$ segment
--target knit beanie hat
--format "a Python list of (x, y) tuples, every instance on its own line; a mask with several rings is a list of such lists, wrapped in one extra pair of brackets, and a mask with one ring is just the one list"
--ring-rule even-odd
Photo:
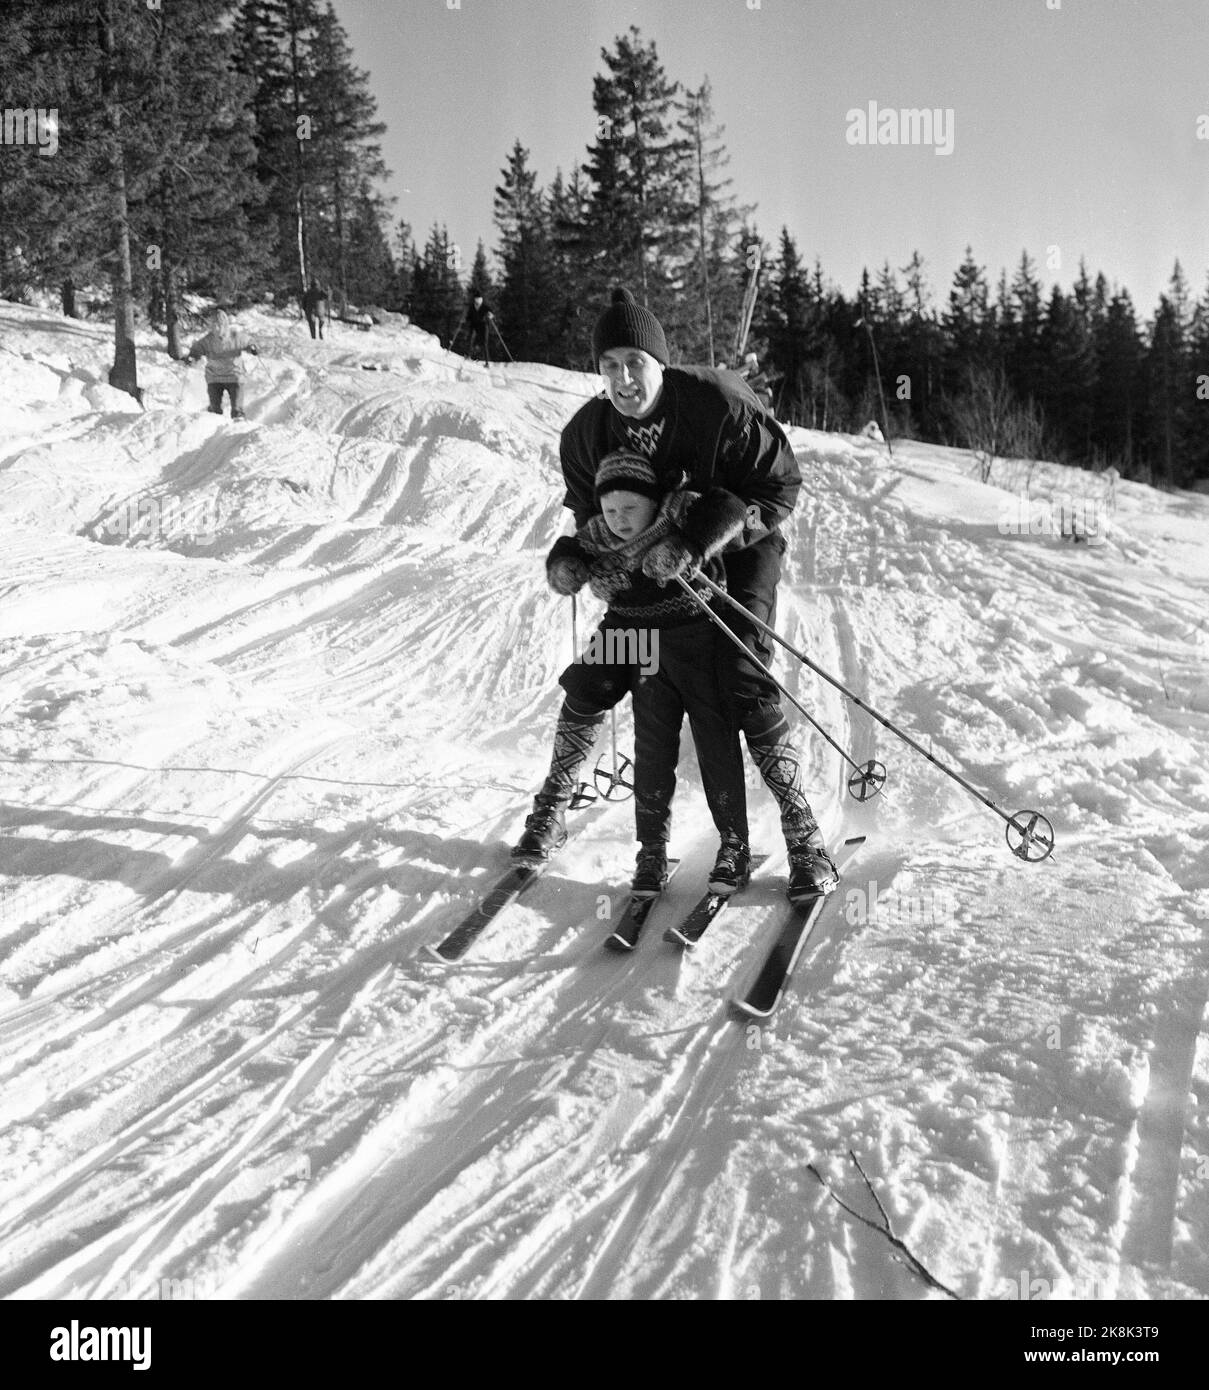
[(619, 450), (606, 455), (598, 467), (595, 483), (595, 496), (598, 503), (610, 492), (621, 490), (630, 491), (657, 501), (661, 499), (664, 490), (649, 462), (640, 455), (624, 450)]
[(598, 318), (594, 327), (592, 341), (594, 363), (598, 364), (602, 353), (615, 348), (633, 347), (646, 351), (664, 366), (668, 366), (668, 350), (663, 328), (654, 314), (647, 309), (637, 305), (631, 292), (621, 287), (613, 290), (611, 306)]

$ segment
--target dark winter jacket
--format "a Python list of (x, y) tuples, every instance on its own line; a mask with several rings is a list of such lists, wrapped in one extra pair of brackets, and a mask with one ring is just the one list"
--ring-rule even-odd
[[(643, 558), (656, 542), (675, 534), (694, 537), (693, 543), (702, 556), (701, 573), (725, 589), (726, 577), (720, 554), (743, 531), (746, 509), (741, 499), (721, 488), (713, 488), (703, 495), (683, 489), (666, 495), (651, 526), (627, 542), (611, 534), (601, 515), (592, 516), (574, 536), (560, 537), (549, 554), (547, 566), (562, 558), (576, 557), (588, 566), (595, 579), (603, 575), (613, 590), (608, 602), (608, 618), (639, 626), (661, 629), (699, 620), (705, 616), (699, 606), (677, 584), (662, 585), (641, 572)], [(698, 585), (695, 591), (708, 603), (713, 594), (705, 585)]]
[(305, 291), (302, 297), (302, 305), (305, 313), (310, 316), (324, 316), (328, 309), (328, 294), (325, 288), (316, 284), (312, 284)]
[[(747, 525), (729, 548), (759, 543), (793, 511), (801, 484), (800, 470), (783, 430), (737, 374), (724, 369), (678, 367), (664, 369), (662, 399), (668, 421), (651, 464), (664, 485), (674, 486), (677, 475), (684, 474), (692, 491), (703, 493), (722, 488), (744, 502)], [(566, 425), (561, 436), (560, 454), (566, 489), (565, 502), (580, 528), (598, 511), (594, 496), (595, 471), (606, 453), (628, 445), (624, 420), (605, 397), (587, 402)], [(704, 549), (690, 522), (683, 533), (699, 550)]]
[(467, 320), (472, 331), (480, 333), (485, 331), (488, 321), (492, 316), (491, 311), (485, 299), (477, 308), (472, 300), (467, 309)]

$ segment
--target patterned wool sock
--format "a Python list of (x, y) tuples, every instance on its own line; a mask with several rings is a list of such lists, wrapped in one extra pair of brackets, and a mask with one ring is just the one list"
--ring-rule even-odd
[(539, 796), (562, 805), (568, 804), (573, 796), (583, 765), (591, 751), (605, 719), (605, 712), (583, 713), (565, 699), (556, 725), (550, 769)]
[(787, 721), (783, 719), (774, 728), (756, 737), (747, 736), (748, 749), (766, 785), (776, 800), (780, 809), (782, 830), (788, 843), (805, 838), (817, 828), (817, 822), (804, 790), (799, 752), (790, 735)]

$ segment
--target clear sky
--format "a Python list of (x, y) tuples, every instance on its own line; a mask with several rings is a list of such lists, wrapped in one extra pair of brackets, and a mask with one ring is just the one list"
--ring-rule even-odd
[[(757, 205), (756, 226), (769, 242), (787, 225), (808, 262), (818, 255), (828, 276), (850, 294), (863, 267), (904, 266), (916, 247), (925, 258), (933, 294), (942, 304), (967, 243), (993, 282), (1028, 249), (1045, 283), (1071, 284), (1080, 259), (1130, 290), (1141, 314), (1150, 315), (1178, 257), (1196, 295), (1204, 293), (1209, 265), (1209, 139), (1198, 139), (1198, 119), (1209, 128), (1209, 0), (608, 0), (333, 0), (390, 129), (383, 143), (398, 217), (409, 221), (421, 246), (433, 221), (443, 222), (469, 262), (480, 237), (493, 249), (492, 196), (513, 139), (520, 137), (543, 184), (582, 158), (594, 135), (591, 89), (605, 49), (632, 24), (654, 42), (668, 77), (693, 86), (709, 75), (738, 198)], [(938, 155), (932, 146), (851, 144), (848, 111), (878, 107), (952, 111), (953, 153)]]

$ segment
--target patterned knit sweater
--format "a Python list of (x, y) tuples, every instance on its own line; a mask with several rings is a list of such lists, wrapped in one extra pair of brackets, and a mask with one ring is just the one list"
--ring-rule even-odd
[[(646, 627), (667, 628), (704, 619), (702, 609), (674, 581), (664, 585), (642, 573), (642, 560), (654, 544), (670, 535), (692, 533), (704, 557), (700, 571), (717, 584), (725, 588), (725, 570), (718, 553), (741, 527), (746, 511), (740, 499), (722, 489), (712, 489), (703, 494), (681, 489), (666, 494), (650, 527), (628, 541), (613, 535), (601, 515), (593, 516), (573, 537), (566, 537), (554, 550), (565, 555), (578, 554), (589, 566), (595, 578), (603, 578), (613, 591), (608, 608), (607, 618)], [(713, 596), (706, 585), (696, 584), (693, 589), (707, 604)], [(624, 587), (613, 587), (624, 578)]]

